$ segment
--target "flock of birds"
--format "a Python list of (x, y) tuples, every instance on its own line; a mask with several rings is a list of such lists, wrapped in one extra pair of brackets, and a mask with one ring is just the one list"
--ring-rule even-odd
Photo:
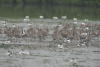
[[(51, 35), (52, 39), (54, 43), (54, 45), (57, 44), (56, 46), (60, 49), (62, 49), (66, 46), (63, 44), (68, 44), (72, 43), (72, 41), (76, 40), (78, 42), (76, 46), (79, 47), (85, 45), (87, 46), (88, 42), (92, 40), (91, 39), (94, 37), (96, 37), (100, 36), (100, 24), (94, 24), (84, 23), (89, 21), (87, 20), (89, 19), (85, 19), (84, 22), (80, 23), (77, 22), (77, 18), (73, 18), (73, 22), (71, 23), (67, 23), (63, 25), (64, 24), (60, 25), (57, 25), (55, 26)], [(50, 30), (49, 29), (43, 30), (45, 29), (41, 29), (37, 27), (33, 28), (31, 22), (30, 24), (30, 20), (29, 16), (25, 16), (24, 23), (25, 21), (30, 28), (28, 32), (27, 30), (28, 34), (32, 35), (33, 34), (37, 34), (38, 38), (41, 40), (46, 38), (46, 36), (48, 36)], [(18, 30), (19, 28), (15, 26), (17, 25), (13, 24), (11, 28), (7, 26), (7, 22), (5, 22), (3, 23), (4, 29), (2, 30), (6, 30), (4, 32), (6, 33), (8, 37), (10, 36), (12, 38), (11, 34), (13, 35), (11, 32), (10, 34), (10, 29), (13, 28), (14, 30), (14, 32), (12, 32), (16, 35), (17, 35), (16, 33), (20, 32)], [(12, 56), (14, 54), (25, 55), (23, 54), (30, 55), (30, 52), (26, 51), (22, 49), (23, 50), (21, 50), (18, 52), (14, 52), (10, 50), (9, 49), (7, 55), (10, 56)], [(24, 30), (22, 30), (22, 34), (23, 38), (25, 34), (26, 36), (26, 31)], [(67, 16), (62, 16), (61, 18), (65, 20), (67, 19)], [(57, 17), (53, 17), (54, 20), (56, 20), (59, 18)], [(44, 19), (44, 16), (40, 16), (40, 19)], [(72, 62), (75, 62), (75, 60), (73, 57)], [(5, 41), (6, 43), (10, 43), (10, 41)], [(38, 32), (36, 33), (35, 31), (34, 33), (34, 29)], [(31, 35), (30, 37), (32, 37)]]
[[(83, 40), (88, 40), (88, 41), (92, 38), (94, 37), (98, 37), (100, 34), (100, 24), (98, 24), (92, 23), (94, 24), (87, 23), (88, 21), (88, 19), (86, 19), (80, 23), (78, 22), (77, 18), (73, 18), (73, 22), (71, 23), (61, 24), (55, 25), (54, 29), (53, 27), (53, 31), (51, 35), (51, 36), (54, 42), (58, 43), (58, 47), (62, 47), (64, 46), (60, 44), (59, 41), (62, 40), (64, 42), (71, 43), (73, 39), (74, 40), (77, 40), (81, 42)], [(48, 36), (50, 31), (52, 31), (48, 28), (44, 29), (39, 28), (39, 25), (36, 25), (34, 28), (33, 26), (30, 22), (30, 18), (29, 16), (25, 16), (24, 22), (27, 23), (27, 28), (22, 28), (24, 27), (17, 26), (14, 24), (13, 23), (12, 27), (10, 27), (8, 26), (6, 20), (3, 24), (3, 29), (0, 29), (0, 33), (2, 33), (2, 32), (8, 36), (8, 38), (12, 38), (13, 37), (18, 38), (23, 37), (21, 38), (26, 37), (31, 37), (29, 38), (33, 37), (33, 39), (35, 39), (37, 35), (37, 39), (38, 37), (40, 41), (41, 40), (46, 38), (46, 36)], [(67, 16), (62, 16), (61, 18), (65, 20), (67, 19)], [(59, 18), (57, 17), (53, 17), (53, 19), (57, 20)], [(44, 16), (40, 16), (40, 19), (44, 19)], [(85, 42), (81, 44), (82, 45), (84, 45), (87, 41), (85, 41)], [(6, 43), (10, 43), (10, 41), (5, 41)], [(80, 43), (76, 45), (79, 46), (80, 46), (80, 44)]]
[(16, 52), (15, 49), (9, 49), (11, 50), (7, 50), (9, 51), (5, 54), (9, 56), (18, 55), (30, 55), (30, 52), (27, 50), (22, 49), (19, 51), (17, 50)]
[[(84, 46), (88, 46), (87, 45), (91, 40), (91, 39), (95, 37), (99, 37), (100, 35), (100, 24), (91, 24), (83, 23), (86, 22), (88, 22), (88, 19), (85, 19), (84, 21), (85, 22), (80, 23), (77, 22), (77, 18), (73, 18), (73, 21), (75, 21), (71, 23), (67, 23), (63, 25), (64, 24), (60, 25), (57, 25), (55, 26), (51, 35), (54, 45), (56, 44), (56, 47), (60, 49), (64, 49), (65, 45), (68, 44), (72, 43), (72, 41), (76, 40), (78, 42), (76, 46), (78, 47), (86, 45)], [(30, 51), (28, 51), (24, 49), (20, 49), (19, 51), (15, 51), (15, 50), (14, 48), (10, 48), (6, 54), (6, 55), (10, 56), (17, 55), (29, 55), (31, 54)], [(38, 33), (38, 38), (41, 40), (46, 38), (46, 36), (48, 36), (50, 30), (49, 29), (45, 30), (44, 29), (40, 29), (37, 27), (34, 29), (37, 29), (35, 30), (39, 32), (37, 33), (35, 32), (37, 35)], [(30, 20), (29, 16), (26, 16), (24, 20), (24, 23), (25, 21), (30, 28), (30, 31), (26, 31), (31, 33), (29, 33), (30, 34), (34, 34), (34, 31), (33, 32), (34, 28), (33, 27), (32, 29), (32, 24), (28, 22), (30, 22)], [(2, 30), (6, 30), (2, 33), (6, 32), (7, 36), (8, 36), (8, 38), (11, 33), (9, 33), (10, 29), (7, 25), (6, 21), (4, 24), (3, 22), (3, 25), (5, 29)], [(74, 65), (77, 65), (78, 62), (77, 61), (75, 58), (72, 58), (68, 61), (70, 62)], [(12, 33), (15, 33), (19, 32), (15, 24), (13, 24), (11, 28), (15, 29), (16, 30)], [(24, 38), (25, 33), (26, 34), (25, 30), (22, 30), (22, 35)], [(67, 16), (62, 16), (61, 18), (65, 20), (66, 18), (67, 20)], [(9, 41), (5, 41), (5, 44), (10, 43), (12, 42), (8, 40)], [(56, 20), (59, 18), (57, 17), (53, 17), (54, 20)], [(40, 19), (44, 19), (44, 16), (40, 16)], [(11, 38), (13, 37), (11, 36), (10, 36)], [(15, 37), (17, 38), (16, 35)], [(32, 37), (31, 35), (30, 37)]]
[[(27, 51), (29, 50), (22, 49), (19, 51), (14, 50), (14, 48), (9, 49), (11, 50), (7, 50), (9, 51), (5, 54), (10, 57), (17, 56), (24, 56), (22, 55), (26, 56), (24, 55), (28, 56), (31, 55), (31, 52)], [(78, 62), (76, 58), (73, 57), (68, 60), (69, 61), (69, 65), (70, 64), (73, 66), (78, 66)]]

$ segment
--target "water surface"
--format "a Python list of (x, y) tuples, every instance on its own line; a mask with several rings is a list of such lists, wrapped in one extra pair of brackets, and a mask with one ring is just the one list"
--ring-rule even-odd
[[(5, 49), (0, 49), (0, 66), (3, 67), (33, 67), (31, 66), (38, 67), (98, 67), (100, 66), (99, 62), (100, 64), (100, 49), (98, 48), (92, 47), (88, 47), (90, 48), (68, 48), (62, 49), (48, 48), (30, 49), (32, 50), (28, 49), (26, 50), (29, 50), (31, 53), (31, 55), (14, 55), (11, 57), (6, 55), (7, 50)], [(77, 60), (77, 64), (76, 66), (72, 65), (73, 64), (69, 61), (73, 58), (75, 58)]]

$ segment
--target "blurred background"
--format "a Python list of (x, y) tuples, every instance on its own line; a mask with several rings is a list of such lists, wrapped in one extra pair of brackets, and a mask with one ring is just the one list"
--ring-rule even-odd
[(41, 17), (41, 15), (45, 17), (46, 18), (50, 18), (54, 16), (56, 16), (60, 18), (62, 16), (66, 16), (69, 18), (67, 19), (72, 19), (73, 17), (77, 17), (79, 19), (87, 19), (85, 18), (92, 20), (99, 20), (100, 16), (100, 0), (0, 0), (0, 17), (7, 18), (5, 17), (10, 18), (22, 18), (26, 16), (27, 15), (31, 17), (32, 18), (39, 18), (40, 15)]

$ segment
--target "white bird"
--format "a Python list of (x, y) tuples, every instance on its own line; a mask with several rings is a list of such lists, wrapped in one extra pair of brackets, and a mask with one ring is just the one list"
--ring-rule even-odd
[(76, 21), (72, 23), (76, 24), (79, 22)]
[(74, 21), (77, 21), (77, 18), (73, 18)]
[(3, 23), (3, 25), (4, 27), (8, 25), (7, 24), (6, 19)]
[(58, 48), (63, 49), (65, 47), (63, 45), (59, 44), (58, 43)]
[(85, 22), (88, 22), (88, 19), (84, 19)]
[(89, 30), (89, 27), (86, 27), (85, 30)]
[(21, 55), (29, 55), (30, 53), (30, 52), (22, 49), (19, 53)]
[(71, 40), (68, 39), (67, 42), (70, 43), (71, 43)]
[(25, 16), (24, 21), (25, 22), (29, 22), (30, 20), (29, 16)]
[(29, 16), (25, 16), (26, 19), (29, 19)]
[(24, 19), (24, 22), (29, 22), (31, 20), (29, 19)]
[(77, 64), (77, 62), (75, 58), (73, 58), (69, 61), (73, 64)]
[(57, 20), (59, 18), (57, 17), (53, 17), (54, 20)]
[(12, 56), (13, 52), (12, 51), (8, 51), (6, 54), (6, 55), (11, 56)]
[(85, 36), (89, 34), (87, 33), (82, 33), (81, 35)]
[(24, 29), (23, 28), (22, 35), (25, 35), (26, 33)]
[(28, 26), (31, 26), (33, 24), (28, 23)]
[(82, 22), (81, 24), (84, 25), (86, 24)]
[(14, 28), (17, 26), (14, 24), (11, 26)]
[(12, 42), (10, 41), (5, 41), (4, 44), (10, 44)]
[(77, 47), (80, 47), (80, 44), (77, 44)]
[(64, 42), (67, 42), (67, 40), (68, 39), (64, 38)]
[(58, 25), (60, 27), (63, 25)]
[(44, 17), (45, 16), (40, 16), (40, 19), (43, 19)]
[(67, 19), (67, 16), (62, 16), (61, 19)]
[(80, 45), (84, 46), (87, 44), (83, 43)]

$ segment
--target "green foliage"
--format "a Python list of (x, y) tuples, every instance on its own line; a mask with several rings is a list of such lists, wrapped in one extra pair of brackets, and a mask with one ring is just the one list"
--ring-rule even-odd
[(3, 5), (9, 4), (9, 5), (13, 4), (17, 4), (17, 5), (25, 3), (27, 6), (27, 4), (30, 5), (30, 4), (35, 5), (33, 4), (37, 5), (41, 5), (39, 4), (44, 5), (52, 5), (50, 6), (55, 5), (67, 5), (72, 6), (70, 5), (83, 6), (100, 6), (100, 0), (0, 0), (0, 4), (5, 4)]

